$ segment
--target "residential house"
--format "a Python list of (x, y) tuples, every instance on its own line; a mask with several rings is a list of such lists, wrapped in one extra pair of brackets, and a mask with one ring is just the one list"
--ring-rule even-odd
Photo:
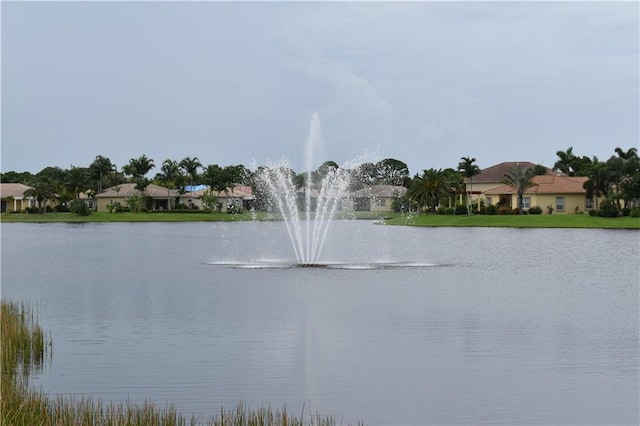
[(347, 210), (358, 211), (387, 212), (393, 211), (393, 200), (398, 197), (402, 196), (406, 193), (407, 188), (402, 186), (386, 185), (372, 185), (360, 190), (350, 193), (349, 198), (350, 202), (347, 206)]
[(24, 192), (32, 188), (31, 187), (20, 183), (0, 183), (1, 212), (22, 212), (28, 207), (37, 207), (37, 203), (34, 199), (24, 196)]
[[(470, 179), (465, 179), (465, 182), (467, 191), (473, 191), (473, 199), (476, 199), (482, 196), (486, 191), (494, 188), (503, 185), (502, 181), (509, 170), (515, 167), (528, 168), (532, 168), (536, 167), (536, 164), (529, 162), (503, 162), (481, 170), (479, 174)], [(546, 176), (555, 174), (552, 170), (547, 168)]]
[[(541, 207), (544, 211), (550, 206), (554, 213), (564, 214), (581, 212), (590, 210), (594, 207), (592, 200), (586, 198), (586, 191), (583, 186), (589, 177), (572, 177), (559, 174), (535, 175), (532, 181), (536, 184), (523, 194), (523, 210), (527, 211), (530, 207), (537, 206)], [(516, 191), (513, 187), (503, 184), (482, 192), (487, 204), (495, 204), (499, 207), (504, 206), (509, 209), (517, 208), (518, 204), (518, 196)]]
[[(225, 191), (212, 191), (214, 196), (218, 198), (223, 211), (226, 211), (231, 206), (240, 209), (248, 210), (252, 208), (255, 198), (251, 186), (235, 186), (229, 188)], [(202, 196), (205, 192), (210, 190), (207, 186), (196, 191), (192, 200), (193, 204), (199, 208), (203, 208), (202, 201)], [(191, 194), (187, 193), (182, 196), (191, 200)]]
[(155, 210), (165, 210), (175, 208), (175, 202), (179, 195), (177, 191), (153, 184), (149, 184), (145, 189), (143, 195), (138, 191), (135, 183), (123, 183), (123, 184), (112, 187), (95, 196), (98, 212), (105, 212), (109, 211), (108, 206), (118, 203), (123, 206), (126, 206), (126, 199), (134, 195), (142, 195), (145, 197), (149, 197), (151, 201), (150, 209)]

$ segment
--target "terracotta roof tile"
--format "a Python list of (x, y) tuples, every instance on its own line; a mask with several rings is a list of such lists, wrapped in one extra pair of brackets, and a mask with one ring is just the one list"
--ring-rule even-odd
[[(532, 178), (536, 185), (526, 191), (525, 194), (579, 194), (586, 193), (583, 185), (588, 179), (588, 177), (571, 177), (559, 175), (542, 175)], [(484, 192), (487, 194), (512, 194), (517, 193), (515, 189), (508, 185), (502, 185)]]

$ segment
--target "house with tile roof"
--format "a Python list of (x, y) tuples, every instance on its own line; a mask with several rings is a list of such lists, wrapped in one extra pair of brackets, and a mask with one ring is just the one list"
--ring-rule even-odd
[[(472, 185), (473, 193), (476, 194), (476, 198), (486, 191), (494, 188), (503, 185), (502, 181), (509, 170), (514, 167), (531, 168), (535, 168), (536, 164), (524, 161), (522, 162), (503, 162), (481, 170), (480, 173), (472, 178)], [(547, 168), (545, 175), (554, 175), (553, 170)], [(469, 179), (465, 179), (467, 190), (470, 190), (470, 183)]]
[(1, 212), (19, 212), (23, 211), (28, 207), (36, 207), (36, 202), (32, 199), (24, 196), (24, 192), (32, 188), (31, 187), (20, 183), (0, 183)]
[[(552, 207), (554, 213), (562, 214), (582, 212), (593, 209), (593, 201), (586, 198), (586, 191), (583, 186), (589, 177), (572, 177), (559, 174), (534, 175), (533, 181), (535, 185), (528, 189), (523, 196), (523, 210), (527, 211), (530, 207), (539, 206), (546, 212), (548, 206)], [(510, 210), (518, 206), (518, 195), (515, 189), (508, 185), (503, 184), (486, 190), (482, 194), (487, 205), (496, 204), (499, 209), (504, 207)]]
[(153, 184), (148, 185), (143, 193), (136, 189), (136, 183), (123, 183), (123, 184), (111, 187), (99, 194), (95, 195), (97, 212), (109, 212), (108, 206), (118, 203), (123, 206), (126, 206), (126, 199), (134, 195), (141, 195), (149, 198), (151, 205), (148, 207), (153, 210), (165, 210), (175, 208), (175, 203), (179, 195), (177, 191)]

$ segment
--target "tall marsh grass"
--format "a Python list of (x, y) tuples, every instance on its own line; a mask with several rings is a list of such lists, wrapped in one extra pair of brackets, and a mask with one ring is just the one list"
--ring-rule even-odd
[(27, 304), (2, 301), (0, 315), (1, 354), (0, 403), (0, 426), (28, 426), (32, 425), (53, 426), (65, 425), (107, 426), (171, 426), (194, 425), (229, 426), (331, 426), (337, 424), (332, 416), (322, 416), (318, 413), (305, 415), (304, 410), (299, 417), (289, 414), (285, 408), (281, 409), (266, 407), (252, 409), (241, 403), (232, 408), (221, 408), (218, 414), (206, 419), (193, 416), (188, 418), (179, 413), (173, 405), (159, 407), (149, 400), (141, 405), (130, 402), (105, 402), (88, 397), (76, 398), (59, 396), (53, 398), (40, 391), (29, 389), (28, 378), (35, 371), (40, 371), (52, 354), (52, 339), (43, 332), (31, 307)]

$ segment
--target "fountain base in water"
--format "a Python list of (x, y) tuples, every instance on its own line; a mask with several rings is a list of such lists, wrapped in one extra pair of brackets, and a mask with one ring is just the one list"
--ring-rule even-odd
[(346, 270), (369, 270), (392, 269), (419, 268), (426, 268), (442, 266), (448, 266), (441, 264), (435, 264), (416, 262), (411, 262), (379, 261), (355, 263), (351, 262), (306, 263), (293, 263), (284, 261), (270, 260), (260, 260), (248, 262), (208, 262), (207, 264), (214, 266), (238, 269), (329, 269), (333, 270), (337, 269)]

